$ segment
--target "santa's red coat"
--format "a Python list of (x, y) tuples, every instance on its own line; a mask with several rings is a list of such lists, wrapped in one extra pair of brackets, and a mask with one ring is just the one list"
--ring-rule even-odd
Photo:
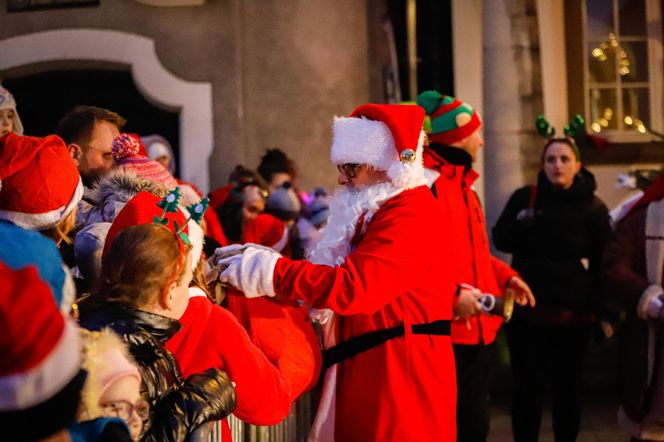
[(236, 383), (236, 397), (237, 405), (233, 415), (246, 422), (256, 425), (273, 425), (284, 419), (289, 413), (291, 406), (291, 391), (290, 384), (280, 369), (269, 361), (265, 354), (254, 345), (246, 331), (234, 316), (225, 309), (214, 304), (204, 296), (195, 296), (190, 298), (188, 307), (180, 320), (183, 328), (167, 342), (166, 347), (175, 357), (185, 377), (213, 367), (220, 368), (226, 371), (232, 381)]
[[(510, 279), (519, 274), (508, 265), (491, 255), (483, 210), (479, 200), (472, 186), (479, 175), (472, 169), (466, 171), (463, 165), (450, 164), (427, 149), (424, 156), (426, 166), (440, 173), (434, 184), (436, 194), (446, 217), (452, 223), (454, 245), (452, 254), (456, 260), (458, 273), (458, 283), (468, 284), (494, 296), (503, 296), (503, 292)], [(481, 343), (488, 344), (493, 342), (502, 323), (502, 317), (498, 315), (480, 315), (465, 319), (458, 319), (452, 323), (452, 339), (455, 344), (476, 345)]]
[(340, 266), (315, 265), (305, 261), (294, 261), (284, 258), (278, 260), (274, 274), (274, 285), (277, 296), (305, 300), (315, 307), (327, 307), (339, 314), (339, 337), (342, 342), (357, 335), (405, 324), (406, 335), (386, 342), (339, 364), (336, 398), (335, 440), (340, 441), (455, 441), (456, 385), (454, 359), (450, 336), (412, 335), (409, 325), (451, 319), (454, 279), (451, 254), (445, 252), (449, 249), (447, 221), (428, 188), (422, 187), (405, 191), (390, 199), (374, 214), (356, 248)]

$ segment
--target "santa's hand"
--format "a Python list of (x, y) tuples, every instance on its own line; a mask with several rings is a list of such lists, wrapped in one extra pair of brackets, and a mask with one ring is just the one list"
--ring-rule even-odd
[(249, 298), (264, 296), (275, 297), (273, 281), (273, 275), (276, 264), (281, 255), (273, 250), (265, 248), (259, 248), (245, 245), (241, 253), (224, 258), (216, 262), (218, 266), (224, 269), (219, 276), (219, 280), (223, 283), (227, 283), (240, 290)]
[(213, 262), (213, 265), (216, 265), (219, 260), (242, 253), (245, 247), (245, 244), (230, 244), (232, 245), (216, 248), (213, 256), (208, 260)]
[(482, 295), (479, 289), (463, 284), (459, 288), (459, 292), (457, 296), (457, 300), (453, 307), (454, 316), (458, 318), (468, 319), (472, 316), (479, 315), (482, 311), (482, 306), (478, 298)]
[(531, 290), (527, 284), (518, 276), (514, 276), (508, 281), (507, 288), (514, 290), (515, 294), (515, 301), (519, 306), (524, 306), (528, 304), (532, 307), (534, 307), (536, 303), (535, 298)]

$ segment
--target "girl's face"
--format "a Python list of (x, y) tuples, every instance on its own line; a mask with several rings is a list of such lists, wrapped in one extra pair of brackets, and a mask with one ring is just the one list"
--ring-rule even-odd
[(13, 131), (14, 129), (14, 113), (13, 109), (4, 109), (0, 111), (0, 137), (1, 137)]
[(248, 185), (243, 190), (243, 197), (242, 218), (243, 226), (246, 226), (249, 222), (253, 220), (261, 213), (265, 210), (265, 197), (261, 188), (253, 185)]
[(124, 420), (129, 428), (132, 440), (137, 441), (142, 431), (144, 422), (149, 416), (149, 407), (140, 394), (140, 382), (135, 376), (124, 376), (113, 383), (102, 395), (99, 399), (99, 404), (105, 417), (118, 417)]
[(571, 187), (574, 181), (574, 178), (581, 168), (581, 164), (577, 159), (571, 147), (565, 143), (561, 142), (553, 142), (547, 149), (544, 155), (543, 162), (543, 169), (546, 176), (553, 186), (558, 188), (567, 189)]

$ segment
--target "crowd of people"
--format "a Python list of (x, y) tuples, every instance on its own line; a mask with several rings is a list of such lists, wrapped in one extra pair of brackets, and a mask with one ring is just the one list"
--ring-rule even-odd
[(165, 137), (124, 133), (125, 118), (110, 110), (80, 104), (61, 118), (52, 136), (26, 136), (12, 95), (0, 87), (0, 322), (6, 332), (0, 340), (0, 423), (7, 440), (92, 441), (231, 441), (227, 415), (254, 425), (276, 425), (290, 413), (296, 400), (315, 388), (318, 399), (308, 441), (486, 441), (489, 435), (491, 386), (497, 333), (505, 321), (513, 378), (512, 428), (515, 441), (538, 440), (547, 380), (550, 376), (554, 434), (558, 441), (576, 440), (581, 422), (581, 379), (593, 328), (612, 315), (607, 298), (623, 300), (620, 423), (633, 440), (664, 440), (664, 348), (662, 344), (664, 233), (664, 178), (660, 178), (611, 228), (608, 209), (596, 195), (595, 179), (581, 164), (581, 153), (573, 138), (549, 136), (543, 144), (538, 182), (514, 192), (491, 233), (496, 249), (513, 254), (512, 266), (493, 256), (482, 207), (472, 183), (480, 176), (472, 167), (483, 145), (481, 116), (468, 103), (430, 90), (419, 95), (415, 105), (365, 104), (332, 123), (331, 162), (338, 167), (338, 189), (331, 193), (320, 187), (307, 194), (298, 187), (296, 163), (279, 148), (268, 149), (255, 170), (238, 164), (224, 186), (204, 196), (194, 185), (176, 178), (176, 155)]

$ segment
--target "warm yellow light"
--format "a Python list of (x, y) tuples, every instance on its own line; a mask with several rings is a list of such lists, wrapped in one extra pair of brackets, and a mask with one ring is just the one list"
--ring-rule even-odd
[(606, 118), (600, 118), (599, 120), (599, 124), (603, 127), (605, 128), (608, 127), (609, 122), (608, 121)]
[(605, 119), (611, 119), (613, 115), (613, 110), (610, 108), (605, 108), (603, 114)]
[(634, 122), (633, 118), (629, 115), (626, 115), (624, 118), (624, 123), (627, 125), (631, 126)]
[(593, 123), (592, 123), (591, 127), (594, 132), (599, 133), (601, 131), (601, 127), (599, 123), (595, 122)]
[(641, 132), (639, 133), (645, 134), (646, 132), (647, 131), (645, 126), (643, 125), (638, 125), (637, 128), (638, 132)]
[(603, 54), (603, 53), (602, 49), (598, 48), (594, 48), (592, 52), (592, 55), (597, 58), (601, 57)]
[(621, 76), (625, 76), (629, 74), (630, 73), (630, 69), (628, 67), (624, 66), (620, 68), (619, 67), (619, 72)]

